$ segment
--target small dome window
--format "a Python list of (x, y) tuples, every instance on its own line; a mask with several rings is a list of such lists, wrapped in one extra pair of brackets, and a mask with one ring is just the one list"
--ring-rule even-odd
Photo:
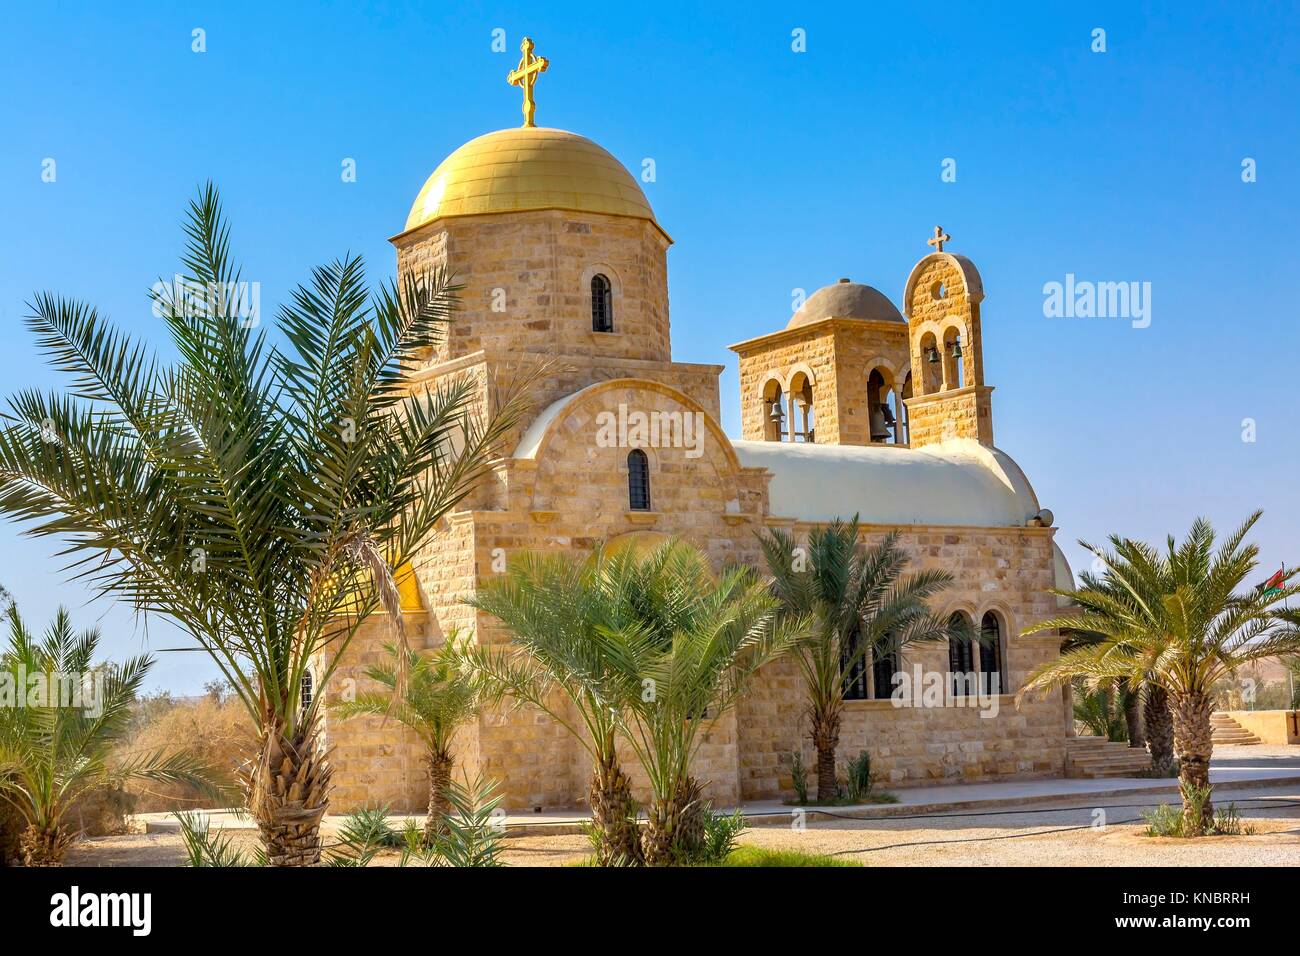
[(633, 449), (627, 457), (629, 489), (629, 509), (635, 511), (651, 511), (649, 468), (648, 458), (645, 452), (640, 449)]

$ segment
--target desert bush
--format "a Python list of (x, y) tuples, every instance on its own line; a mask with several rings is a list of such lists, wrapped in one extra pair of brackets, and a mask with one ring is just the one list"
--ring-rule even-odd
[[(253, 755), (255, 748), (252, 723), (238, 699), (217, 685), (209, 685), (208, 692), (200, 698), (176, 699), (165, 693), (150, 695), (138, 702), (132, 726), (132, 734), (119, 749), (123, 751), (172, 751), (182, 746), (205, 763), (234, 777), (238, 768)], [(135, 799), (134, 813), (192, 809), (214, 809), (216, 804), (197, 789), (183, 784), (161, 784), (141, 780), (128, 786)]]
[(1219, 809), (1208, 817), (1205, 810), (1212, 793), (1212, 787), (1196, 788), (1184, 784), (1182, 788), (1184, 801), (1184, 807), (1161, 804), (1142, 813), (1148, 825), (1145, 835), (1156, 837), (1197, 837), (1202, 835), (1229, 836), (1252, 835), (1255, 831), (1254, 825), (1244, 821), (1235, 803)]

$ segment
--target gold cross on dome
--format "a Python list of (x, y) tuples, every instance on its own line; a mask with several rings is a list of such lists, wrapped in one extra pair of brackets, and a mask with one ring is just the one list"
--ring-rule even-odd
[(522, 58), (515, 69), (508, 74), (507, 79), (509, 84), (521, 87), (524, 93), (523, 108), (524, 122), (522, 127), (534, 127), (535, 102), (534, 97), (534, 85), (539, 75), (548, 69), (549, 62), (546, 58), (533, 56), (534, 42), (526, 36), (521, 43)]
[(927, 240), (927, 244), (935, 246), (937, 252), (942, 252), (944, 243), (950, 241), (951, 237), (943, 232), (942, 228), (937, 225), (934, 228), (934, 233), (932, 238)]

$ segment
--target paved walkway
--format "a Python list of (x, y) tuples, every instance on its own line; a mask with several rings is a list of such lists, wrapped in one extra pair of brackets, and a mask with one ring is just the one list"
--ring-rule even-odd
[[(1129, 794), (1178, 793), (1176, 779), (1113, 777), (1092, 779), (1051, 778), (988, 783), (951, 784), (893, 789), (899, 803), (834, 808), (835, 815), (865, 818), (1004, 806), (1017, 806)], [(1253, 787), (1300, 783), (1300, 746), (1226, 746), (1216, 747), (1211, 766), (1211, 782), (1218, 786)], [(577, 833), (589, 816), (582, 808), (535, 813), (508, 813), (505, 823), (512, 833)], [(778, 800), (745, 802), (739, 809), (755, 823), (788, 821), (794, 808)], [(230, 830), (256, 828), (251, 819), (231, 811), (202, 811), (214, 826)], [(147, 832), (166, 832), (180, 829), (174, 814), (167, 813), (139, 814)], [(408, 818), (423, 823), (423, 815), (395, 814), (390, 818), (394, 827), (400, 829)], [(342, 817), (333, 814), (325, 820), (325, 830), (334, 829)]]

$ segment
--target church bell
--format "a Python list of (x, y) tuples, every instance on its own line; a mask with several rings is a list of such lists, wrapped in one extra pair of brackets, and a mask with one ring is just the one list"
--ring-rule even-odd
[(889, 440), (892, 434), (890, 428), (892, 416), (884, 404), (877, 404), (872, 411), (870, 419), (870, 436), (872, 442), (885, 442)]

